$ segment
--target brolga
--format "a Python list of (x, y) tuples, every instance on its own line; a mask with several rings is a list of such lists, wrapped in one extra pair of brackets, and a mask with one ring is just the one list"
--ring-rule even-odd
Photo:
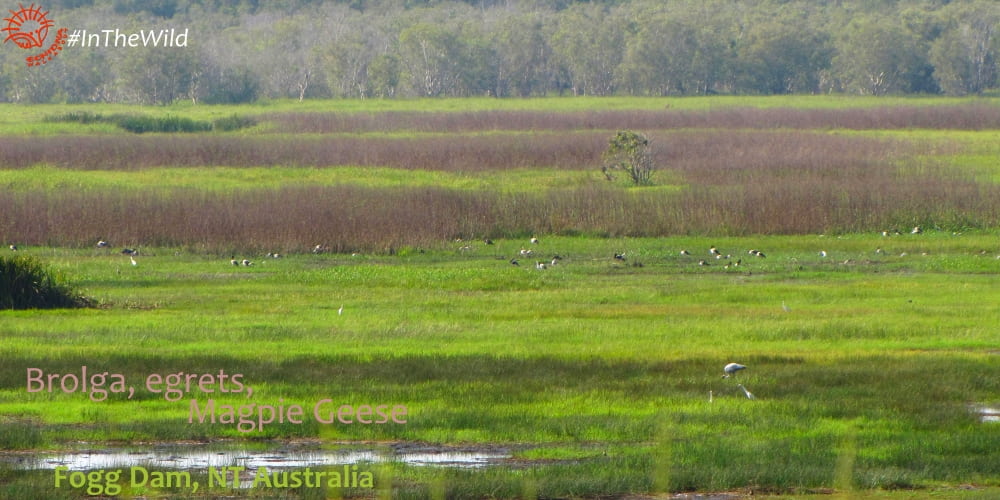
[(725, 366), (723, 370), (724, 374), (721, 378), (728, 378), (735, 375), (738, 371), (746, 369), (746, 366), (736, 363), (730, 363)]

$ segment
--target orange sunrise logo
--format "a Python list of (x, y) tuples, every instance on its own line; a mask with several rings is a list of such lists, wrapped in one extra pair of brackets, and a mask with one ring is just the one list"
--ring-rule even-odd
[[(8, 23), (1, 31), (8, 33), (3, 43), (13, 41), (19, 48), (27, 50), (43, 47), (50, 30), (54, 23), (48, 16), (49, 12), (32, 3), (28, 8), (19, 3), (19, 11), (9, 10), (11, 16), (3, 19)], [(58, 30), (53, 44), (46, 51), (26, 58), (27, 66), (41, 66), (56, 56), (62, 49), (65, 44), (68, 31), (65, 27)]]

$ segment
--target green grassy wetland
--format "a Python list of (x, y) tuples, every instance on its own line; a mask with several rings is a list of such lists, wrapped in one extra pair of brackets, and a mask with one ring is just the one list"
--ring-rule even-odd
[[(129, 482), (107, 496), (155, 498), (667, 498), (678, 493), (824, 498), (987, 498), (1000, 494), (1000, 281), (1000, 108), (995, 100), (795, 98), (748, 98), (329, 101), (221, 107), (0, 106), (0, 239), (88, 300), (90, 308), (0, 310), (0, 498), (88, 498), (87, 487), (61, 483), (52, 468), (25, 468), (34, 456), (85, 450), (213, 446), (241, 450), (427, 449), (504, 454), (484, 467), (423, 466), (399, 461), (362, 463), (374, 486), (209, 487), (211, 472), (202, 467), (189, 472), (202, 489)], [(625, 127), (649, 136), (658, 168), (649, 187), (606, 180), (598, 166), (609, 137)], [(138, 114), (143, 127), (237, 117), (245, 128), (132, 133), (106, 120), (71, 121), (82, 114)], [(721, 378), (729, 361), (748, 366), (734, 378)]]

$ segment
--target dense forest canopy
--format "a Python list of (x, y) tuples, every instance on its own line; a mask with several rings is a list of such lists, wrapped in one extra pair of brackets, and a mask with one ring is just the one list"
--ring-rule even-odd
[(424, 0), (166, 0), (138, 1), (51, 0), (39, 2), (58, 26), (95, 32), (116, 29), (125, 34), (168, 29), (188, 33), (185, 47), (68, 47), (44, 66), (27, 67), (25, 51), (8, 42), (0, 46), (0, 101), (166, 103), (181, 100), (211, 103), (235, 103), (277, 98), (370, 98), (460, 96), (780, 94), (839, 93), (876, 95), (910, 93), (976, 95), (996, 88), (1000, 2), (993, 0)]

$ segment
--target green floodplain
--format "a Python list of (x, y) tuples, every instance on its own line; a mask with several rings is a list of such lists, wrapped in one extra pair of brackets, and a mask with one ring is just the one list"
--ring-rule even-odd
[[(901, 98), (604, 98), (388, 100), (265, 103), (257, 105), (140, 107), (81, 105), (0, 106), (0, 239), (7, 256), (32, 256), (93, 303), (89, 308), (0, 312), (0, 498), (87, 498), (85, 487), (54, 486), (52, 470), (24, 470), (15, 459), (45, 452), (175, 443), (260, 448), (295, 442), (319, 450), (415, 444), (436, 449), (504, 450), (509, 457), (479, 468), (413, 466), (402, 463), (361, 464), (373, 477), (372, 487), (207, 488), (208, 470), (191, 470), (199, 491), (174, 484), (125, 484), (117, 496), (153, 498), (664, 498), (686, 492), (802, 498), (987, 498), (1000, 494), (1000, 330), (1000, 107), (995, 99)], [(658, 166), (648, 187), (606, 180), (599, 167), (608, 138), (624, 127), (649, 136)], [(234, 130), (130, 133), (109, 119), (81, 120), (84, 115), (130, 114), (207, 123), (236, 116), (244, 126)], [(733, 378), (721, 378), (729, 361), (748, 366)]]

